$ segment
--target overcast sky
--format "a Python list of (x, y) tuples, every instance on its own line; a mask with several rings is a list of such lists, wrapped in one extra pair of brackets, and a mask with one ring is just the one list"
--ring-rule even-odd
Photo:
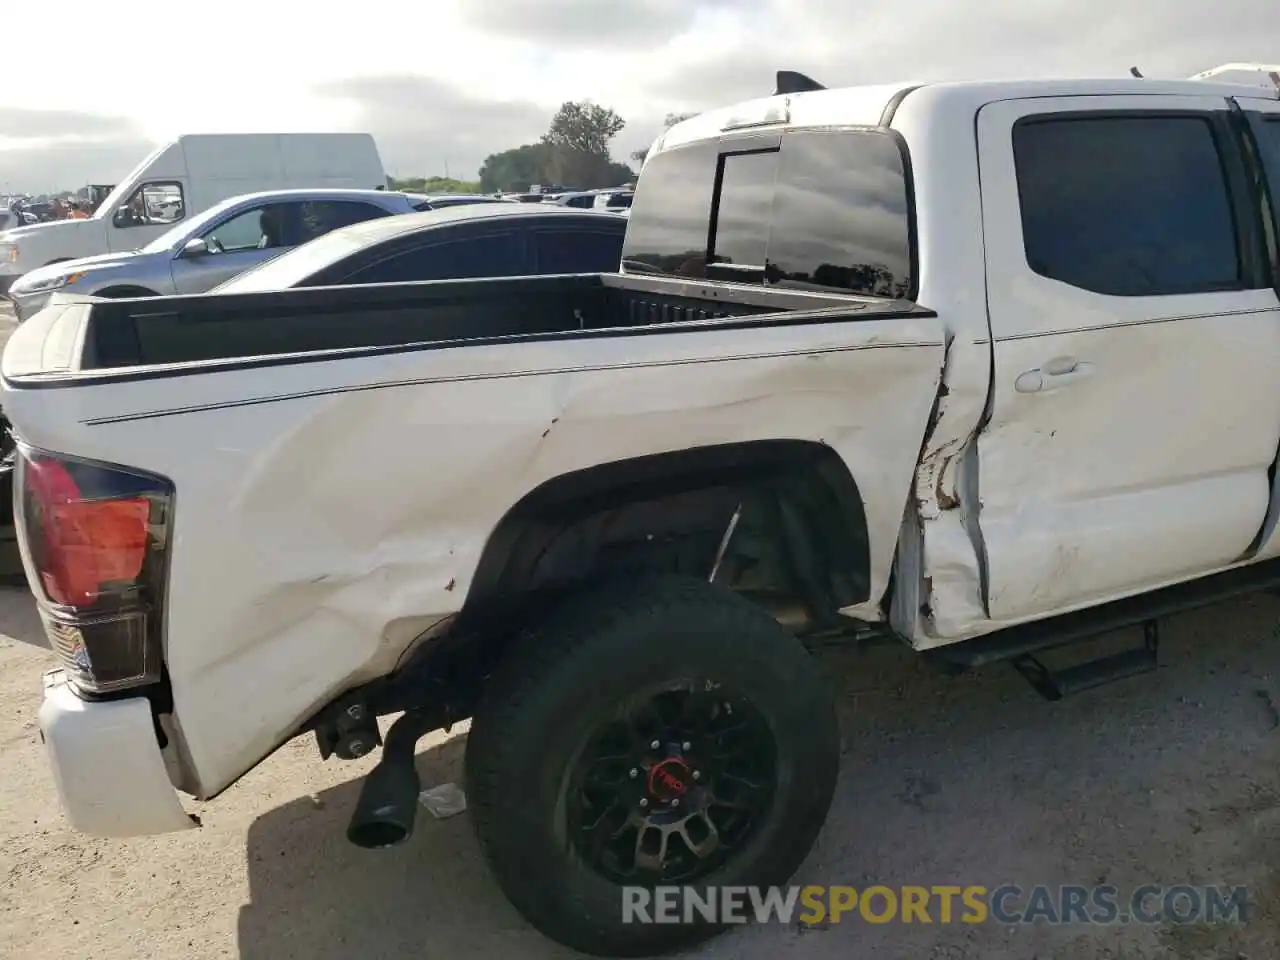
[(777, 68), (798, 69), (829, 85), (1019, 75), (1116, 76), (1138, 64), (1147, 75), (1183, 77), (1226, 61), (1280, 61), (1280, 4), (1272, 0), (857, 0), (439, 0), (320, 5), (271, 0), (218, 0), (212, 5), (153, 0), (11, 2), (0, 12), (0, 189), (39, 191), (121, 179), (155, 142), (188, 132), (366, 130), (375, 135), (389, 173), (401, 176), (443, 174), (472, 178), (485, 155), (537, 139), (562, 100), (590, 99), (615, 109), (629, 122), (613, 149), (619, 159), (652, 140), (665, 113), (711, 107), (770, 93)]

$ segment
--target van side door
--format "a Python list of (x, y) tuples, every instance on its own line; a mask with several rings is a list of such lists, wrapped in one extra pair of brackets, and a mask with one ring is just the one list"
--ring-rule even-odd
[(1206, 96), (1120, 96), (1013, 100), (987, 104), (977, 116), (993, 374), (989, 419), (979, 438), (980, 527), (987, 560), (985, 596), (989, 617), (1003, 624), (1091, 605), (1216, 571), (1247, 558), (1267, 515), (1272, 487), (1268, 476), (1280, 439), (1280, 309), (1271, 275), (1256, 185), (1247, 166), (1242, 125), (1224, 98)]

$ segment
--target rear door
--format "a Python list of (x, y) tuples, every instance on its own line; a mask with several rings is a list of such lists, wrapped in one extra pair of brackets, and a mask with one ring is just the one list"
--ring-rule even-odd
[(537, 225), (531, 234), (532, 271), (538, 274), (561, 274), (617, 272), (620, 264), (622, 245), (625, 233), (625, 222), (615, 225), (589, 221), (581, 221), (571, 217), (575, 222), (567, 224), (552, 222)]
[(291, 247), (306, 243), (333, 230), (374, 219), (392, 215), (387, 209), (371, 203), (352, 200), (315, 200), (302, 202), (300, 209), (300, 221), (297, 226), (297, 235), (289, 238)]
[(990, 418), (979, 439), (980, 526), (987, 557), (986, 599), (991, 619), (1008, 622), (1081, 607), (1213, 571), (1246, 558), (1264, 524), (1272, 487), (1268, 476), (1280, 439), (1280, 307), (1272, 284), (1256, 191), (1227, 100), (1208, 96), (1025, 99), (989, 104), (979, 113), (978, 132), (994, 377)]

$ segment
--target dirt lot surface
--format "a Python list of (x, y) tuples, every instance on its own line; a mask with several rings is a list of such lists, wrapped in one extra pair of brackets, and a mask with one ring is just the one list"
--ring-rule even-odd
[[(855, 885), (1112, 884), (1126, 892), (1146, 883), (1248, 885), (1254, 902), (1246, 925), (870, 925), (857, 918), (821, 929), (774, 925), (738, 929), (691, 955), (728, 960), (776, 960), (779, 956), (898, 960), (1271, 960), (1280, 956), (1280, 711), (1279, 598), (1258, 596), (1174, 618), (1165, 624), (1160, 671), (1057, 703), (1046, 704), (1006, 667), (949, 679), (895, 649), (824, 654), (841, 685), (844, 744), (842, 775), (830, 820), (797, 882)], [(321, 764), (310, 740), (289, 744), (215, 802), (192, 806), (204, 819), (204, 829), (174, 836), (110, 842), (77, 836), (62, 821), (35, 724), (40, 672), (52, 664), (26, 591), (0, 591), (0, 957), (105, 960), (236, 958), (247, 960), (338, 960), (430, 957), (445, 960), (530, 960), (570, 955), (532, 932), (501, 896), (482, 865), (465, 816), (437, 822), (424, 814), (410, 844), (376, 854), (349, 847), (342, 835), (367, 762)], [(426, 785), (458, 779), (463, 738), (427, 743), (418, 760)]]

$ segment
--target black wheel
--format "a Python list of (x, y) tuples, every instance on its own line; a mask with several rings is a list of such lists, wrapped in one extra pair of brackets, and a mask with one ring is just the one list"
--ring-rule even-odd
[(467, 788), (473, 823), (497, 881), (517, 909), (542, 933), (574, 949), (601, 956), (649, 956), (697, 943), (722, 928), (695, 913), (689, 923), (637, 923), (624, 920), (624, 888), (686, 887), (705, 895), (708, 887), (785, 885), (808, 853), (829, 810), (838, 770), (839, 737), (833, 701), (824, 675), (802, 646), (768, 614), (723, 588), (684, 578), (662, 578), (626, 585), (614, 584), (571, 599), (515, 641), (494, 675), (473, 721), (467, 754)]

